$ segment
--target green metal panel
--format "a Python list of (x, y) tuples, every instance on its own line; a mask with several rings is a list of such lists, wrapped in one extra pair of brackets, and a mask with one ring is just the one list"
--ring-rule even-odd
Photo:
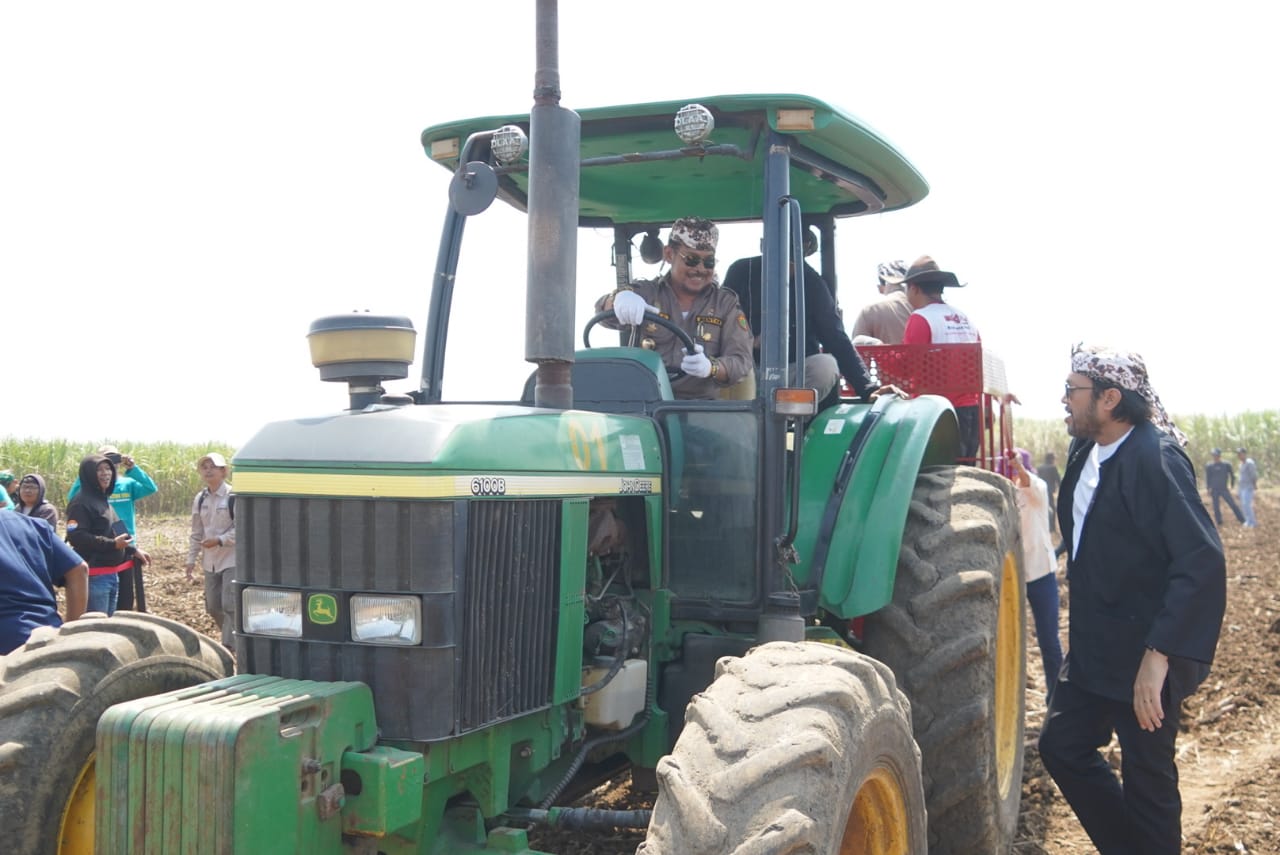
[[(716, 117), (716, 128), (707, 144), (736, 145), (747, 158), (715, 156), (626, 163), (605, 168), (583, 167), (580, 182), (580, 217), (585, 220), (606, 220), (622, 223), (664, 223), (693, 211), (717, 221), (758, 219), (763, 205), (761, 176), (767, 148), (763, 135), (776, 126), (778, 108), (812, 110), (814, 129), (786, 131), (805, 147), (844, 168), (866, 177), (882, 197), (887, 211), (905, 207), (923, 199), (929, 188), (918, 171), (881, 135), (850, 114), (816, 98), (794, 94), (730, 94), (662, 102), (581, 109), (581, 158), (585, 159), (682, 148), (673, 130), (676, 111), (692, 101), (706, 106)], [(791, 191), (807, 214), (858, 208), (858, 199), (847, 187), (817, 179), (797, 169), (792, 176)], [(469, 135), (513, 123), (529, 130), (527, 113), (459, 120), (426, 128), (421, 137), (428, 154), (433, 143), (455, 138), (462, 146)], [(510, 174), (516, 192), (507, 200), (522, 207), (528, 184), (526, 173)], [(457, 157), (439, 161), (451, 170), (457, 167)]]
[(107, 853), (186, 853), (190, 855), (253, 855), (264, 852), (341, 853), (343, 829), (340, 775), (344, 753), (371, 749), (377, 736), (371, 693), (362, 683), (320, 683), (241, 674), (195, 687), (113, 706), (103, 716), (98, 726), (95, 835), (97, 851)]
[(590, 502), (586, 499), (565, 500), (561, 529), (560, 599), (557, 634), (555, 675), (552, 702), (558, 704), (574, 700), (579, 696), (582, 684), (583, 630), (585, 615), (585, 581), (587, 558), (588, 525)]
[[(820, 598), (822, 606), (840, 617), (853, 617), (873, 612), (890, 602), (903, 530), (916, 477), (922, 466), (953, 464), (959, 446), (954, 410), (944, 398), (928, 395), (909, 400), (892, 402), (868, 436), (840, 502), (821, 585)], [(843, 455), (871, 407), (845, 404), (820, 412), (807, 430), (802, 461), (800, 509), (796, 546), (801, 559), (793, 571), (799, 584), (806, 585), (812, 575), (815, 546)]]
[(398, 830), (405, 829), (421, 818), (425, 764), (421, 753), (403, 751), (386, 746), (375, 746), (364, 752), (348, 751), (343, 754), (341, 766), (343, 783), (348, 786), (342, 813), (343, 833), (366, 837), (383, 838)]

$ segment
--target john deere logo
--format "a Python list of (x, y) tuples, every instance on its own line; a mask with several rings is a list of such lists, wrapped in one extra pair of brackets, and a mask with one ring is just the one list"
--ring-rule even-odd
[(328, 625), (336, 622), (338, 610), (336, 600), (331, 594), (313, 594), (308, 597), (308, 615), (312, 623), (320, 625)]

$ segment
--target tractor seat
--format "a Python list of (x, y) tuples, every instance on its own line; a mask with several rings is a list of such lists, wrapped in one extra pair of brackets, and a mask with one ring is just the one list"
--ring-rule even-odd
[[(573, 405), (575, 409), (607, 413), (628, 414), (643, 414), (651, 412), (655, 405), (674, 398), (666, 371), (660, 357), (654, 352), (632, 347), (612, 347), (577, 350), (572, 368)], [(536, 370), (526, 380), (520, 401), (524, 405), (533, 406)]]

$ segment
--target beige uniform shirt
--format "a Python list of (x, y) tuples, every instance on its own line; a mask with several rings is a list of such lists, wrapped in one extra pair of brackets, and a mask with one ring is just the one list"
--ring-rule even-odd
[[(677, 399), (718, 399), (722, 388), (735, 384), (754, 370), (752, 355), (753, 334), (734, 292), (714, 284), (709, 286), (698, 296), (687, 314), (681, 310), (670, 284), (668, 272), (658, 279), (633, 283), (631, 288), (651, 305), (658, 307), (660, 316), (674, 322), (700, 344), (715, 367), (715, 377), (700, 378), (687, 375), (672, 382), (672, 388)], [(679, 367), (685, 354), (679, 339), (671, 331), (647, 321), (639, 332), (641, 346), (658, 352), (666, 365), (674, 369)], [(614, 291), (600, 298), (596, 304), (596, 312), (612, 308)], [(600, 322), (611, 330), (620, 328), (615, 318)]]
[(870, 336), (880, 340), (887, 345), (896, 345), (902, 343), (905, 326), (913, 310), (904, 290), (897, 290), (864, 307), (855, 320), (851, 333), (851, 337), (862, 335)]
[[(207, 487), (201, 490), (193, 500), (187, 564), (194, 564), (199, 554), (204, 572), (219, 573), (235, 566), (235, 524), (231, 508), (231, 485), (224, 481), (216, 491), (210, 492)], [(217, 537), (219, 545), (211, 548), (202, 546), (203, 540)]]

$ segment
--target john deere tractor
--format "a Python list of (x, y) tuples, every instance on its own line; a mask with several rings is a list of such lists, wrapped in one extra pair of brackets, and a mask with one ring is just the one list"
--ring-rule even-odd
[[(958, 423), (946, 398), (925, 394), (819, 407), (802, 371), (804, 316), (789, 340), (788, 269), (802, 270), (803, 233), (820, 235), (822, 273), (834, 284), (837, 221), (905, 208), (927, 195), (925, 180), (885, 139), (846, 112), (807, 95), (740, 94), (572, 111), (559, 105), (553, 2), (540, 0), (535, 104), (529, 113), (444, 122), (422, 132), (426, 156), (453, 173), (416, 392), (389, 395), (382, 384), (407, 377), (417, 335), (405, 317), (357, 313), (314, 321), (308, 339), (322, 379), (348, 385), (345, 410), (266, 425), (236, 454), (236, 675), (209, 641), (155, 619), (129, 615), (43, 633), (0, 666), (0, 828), (18, 851), (36, 853), (526, 853), (536, 825), (578, 831), (647, 826), (641, 853), (1005, 853), (1016, 827), (1022, 760), (1024, 633), (1018, 518), (1007, 481), (981, 468), (957, 465)], [(761, 348), (756, 394), (740, 400), (677, 400), (660, 355), (600, 329), (579, 348), (574, 311), (633, 276), (633, 247), (689, 213), (758, 232), (763, 254)], [(510, 379), (506, 399), (477, 402), (446, 396), (446, 337), (480, 334), (449, 326), (455, 293), (513, 287), (458, 276), (460, 257), (504, 249), (466, 244), (463, 229), (497, 202), (528, 214), (527, 369), (493, 371)], [(586, 792), (629, 771), (635, 789), (657, 788), (652, 810), (600, 810), (580, 802)], [(612, 231), (611, 269), (576, 275), (579, 229)]]

